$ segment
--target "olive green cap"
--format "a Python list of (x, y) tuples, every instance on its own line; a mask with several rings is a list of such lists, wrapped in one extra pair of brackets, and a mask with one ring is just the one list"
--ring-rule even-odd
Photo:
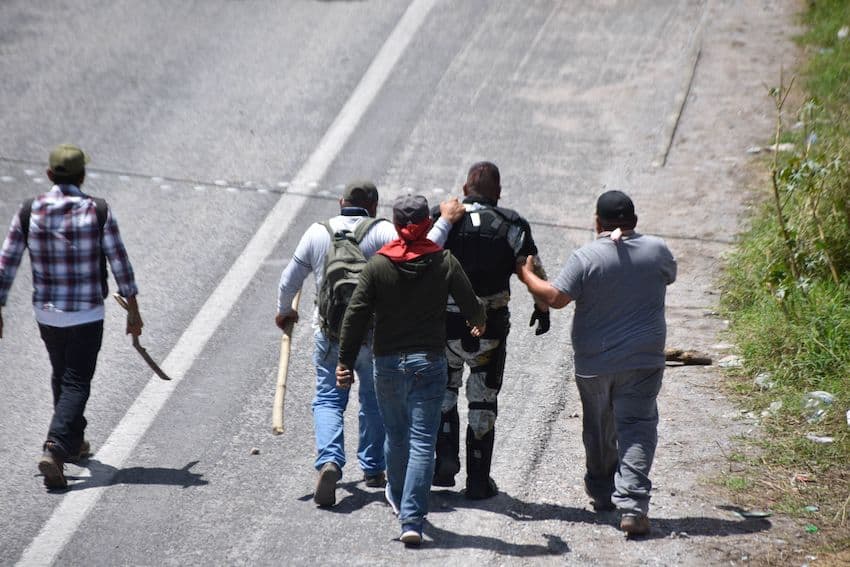
[(375, 184), (370, 181), (362, 180), (350, 182), (345, 188), (342, 197), (346, 201), (355, 206), (366, 206), (377, 202), (379, 197)]
[(74, 176), (84, 172), (86, 163), (90, 161), (88, 155), (80, 148), (72, 144), (60, 144), (51, 151), (49, 158), (49, 168), (54, 173), (63, 176)]

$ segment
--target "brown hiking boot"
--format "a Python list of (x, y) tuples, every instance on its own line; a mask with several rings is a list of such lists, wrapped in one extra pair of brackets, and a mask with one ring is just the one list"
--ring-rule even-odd
[(632, 513), (627, 513), (622, 516), (620, 523), (620, 529), (625, 532), (627, 536), (640, 536), (647, 535), (650, 531), (651, 527), (649, 518), (645, 515), (640, 515)]
[(44, 484), (47, 489), (65, 489), (68, 485), (64, 473), (64, 465), (62, 460), (55, 456), (55, 454), (51, 451), (52, 443), (48, 442), (45, 446), (46, 447), (42, 456), (38, 463), (38, 467), (44, 478), (43, 479)]
[(327, 462), (321, 467), (314, 495), (314, 501), (318, 506), (325, 507), (329, 507), (334, 505), (336, 501), (335, 495), (336, 485), (341, 476), (341, 471), (338, 465), (333, 462)]
[(364, 475), (364, 479), (366, 487), (375, 488), (381, 488), (385, 487), (386, 483), (386, 479), (385, 472), (381, 471), (373, 475)]
[(66, 462), (75, 463), (88, 459), (92, 455), (91, 448), (89, 441), (83, 440), (81, 444), (79, 452), (73, 457), (69, 456), (66, 460)]

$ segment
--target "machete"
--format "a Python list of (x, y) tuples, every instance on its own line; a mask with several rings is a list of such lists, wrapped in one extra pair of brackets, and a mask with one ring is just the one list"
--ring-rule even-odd
[[(132, 340), (133, 347), (138, 351), (141, 356), (148, 365), (161, 380), (172, 380), (158, 365), (147, 352), (145, 348), (141, 346), (138, 336), (133, 335)], [(120, 306), (129, 312), (129, 307), (126, 301), (123, 297), (116, 293), (113, 296)]]

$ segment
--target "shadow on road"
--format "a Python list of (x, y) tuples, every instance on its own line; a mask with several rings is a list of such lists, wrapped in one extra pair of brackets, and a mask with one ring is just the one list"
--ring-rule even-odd
[[(618, 530), (619, 516), (616, 512), (595, 513), (588, 509), (523, 501), (502, 492), (492, 499), (474, 501), (468, 500), (459, 492), (443, 490), (432, 492), (432, 499), (438, 505), (432, 507), (431, 514), (450, 512), (460, 508), (484, 510), (505, 515), (518, 522), (556, 520), (573, 523), (583, 523), (609, 526)], [(669, 537), (727, 536), (751, 534), (766, 531), (772, 527), (772, 523), (763, 518), (751, 518), (736, 520), (698, 516), (691, 517), (669, 518), (652, 516), (652, 533), (639, 539), (655, 539)], [(552, 547), (551, 540), (548, 547)]]
[[(436, 541), (427, 541), (422, 549), (432, 549), (436, 548), (451, 549), (476, 548), (495, 551), (501, 554), (519, 557), (533, 557), (565, 554), (571, 550), (568, 545), (560, 536), (549, 534), (541, 534), (547, 541), (546, 545), (524, 544), (512, 544), (496, 538), (482, 535), (461, 535), (438, 528), (426, 521), (424, 533)], [(337, 500), (337, 505), (324, 509), (330, 513), (349, 514), (376, 502), (385, 503), (384, 489), (363, 489), (363, 480), (338, 483), (337, 488), (349, 493)], [(312, 500), (313, 494), (307, 494), (298, 499), (302, 501)], [(436, 503), (437, 493), (432, 492), (432, 511)], [(462, 502), (468, 502), (458, 493), (455, 497)], [(435, 510), (440, 512), (445, 510)]]
[(475, 548), (494, 552), (498, 554), (519, 557), (535, 557), (567, 554), (571, 551), (569, 544), (558, 535), (544, 533), (540, 535), (546, 540), (546, 544), (526, 544), (510, 543), (494, 537), (479, 535), (470, 535), (460, 534), (441, 529), (426, 521), (426, 526), (423, 532), (434, 540), (428, 542), (426, 547), (430, 549), (456, 549)]
[(200, 461), (192, 461), (180, 469), (157, 467), (132, 467), (120, 469), (94, 459), (89, 459), (80, 463), (79, 466), (89, 470), (91, 476), (81, 477), (66, 474), (68, 481), (81, 481), (70, 483), (66, 491), (74, 491), (97, 487), (125, 484), (164, 485), (180, 486), (184, 488), (207, 485), (208, 481), (204, 480), (201, 473), (195, 473), (190, 470)]
[[(349, 514), (360, 509), (365, 507), (374, 502), (384, 502), (384, 493), (383, 489), (376, 489), (362, 490), (361, 485), (365, 486), (362, 480), (356, 480), (347, 482), (341, 482), (337, 484), (337, 495), (340, 496), (340, 490), (346, 491), (350, 494), (338, 498), (337, 503), (332, 507), (324, 508), (326, 511), (339, 514)], [(313, 498), (313, 492), (298, 498), (299, 501), (311, 501)]]
[[(434, 516), (463, 509), (476, 509), (504, 515), (517, 522), (554, 521), (610, 526), (612, 530), (619, 531), (619, 515), (615, 512), (594, 513), (588, 509), (542, 503), (526, 502), (501, 491), (495, 498), (484, 500), (467, 500), (461, 492), (449, 490), (432, 490), (430, 516)], [(440, 528), (426, 521), (424, 532), (432, 541), (427, 541), (425, 548), (457, 549), (472, 548), (493, 551), (501, 555), (520, 557), (535, 557), (567, 554), (571, 551), (569, 544), (560, 535), (548, 533), (540, 534), (545, 543), (535, 544), (516, 544), (486, 535), (454, 533)], [(652, 530), (649, 535), (632, 539), (639, 541), (676, 537), (689, 538), (704, 536), (730, 536), (751, 534), (766, 531), (773, 525), (765, 518), (751, 518), (736, 520), (698, 516), (675, 518), (652, 517)], [(327, 508), (328, 513), (349, 514), (376, 502), (384, 502), (384, 490), (362, 488), (362, 480), (338, 483), (338, 490), (348, 492), (333, 507)], [(312, 500), (312, 493), (298, 498), (302, 501)]]

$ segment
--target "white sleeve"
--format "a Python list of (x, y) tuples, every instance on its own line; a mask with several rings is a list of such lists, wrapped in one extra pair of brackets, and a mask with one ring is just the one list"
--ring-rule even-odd
[(277, 307), (278, 313), (286, 313), (290, 311), (293, 298), (302, 287), (304, 281), (311, 271), (315, 272), (317, 264), (318, 240), (327, 237), (327, 230), (317, 222), (306, 231), (297, 245), (292, 258), (282, 272), (279, 284)]
[(381, 248), (386, 244), (394, 239), (398, 238), (398, 234), (393, 224), (386, 219), (382, 219), (369, 230), (360, 244), (366, 258), (370, 258)]
[(449, 222), (441, 217), (440, 216), (428, 232), (427, 238), (442, 247), (445, 243), (453, 225)]

